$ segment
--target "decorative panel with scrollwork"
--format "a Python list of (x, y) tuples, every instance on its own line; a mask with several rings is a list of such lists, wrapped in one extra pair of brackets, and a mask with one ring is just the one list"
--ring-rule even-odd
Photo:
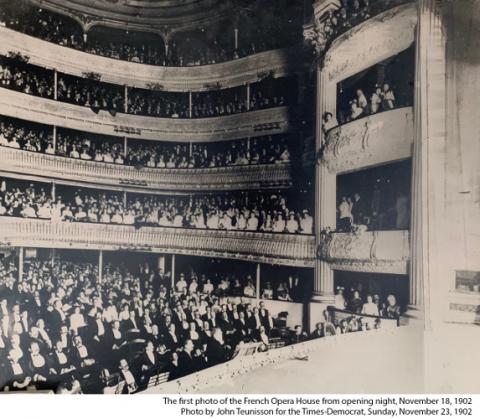
[(334, 233), (323, 236), (318, 249), (318, 256), (322, 260), (330, 263), (332, 269), (366, 272), (377, 272), (401, 274), (407, 274), (407, 264), (409, 257), (409, 231), (370, 231), (354, 233)]
[(412, 154), (412, 147), (414, 134), (413, 127), (413, 114), (412, 107), (393, 110), (376, 114), (353, 121), (334, 128), (327, 133), (325, 148), (321, 159), (327, 166), (331, 173), (338, 173), (355, 170), (370, 166), (387, 163), (392, 161), (410, 158)]

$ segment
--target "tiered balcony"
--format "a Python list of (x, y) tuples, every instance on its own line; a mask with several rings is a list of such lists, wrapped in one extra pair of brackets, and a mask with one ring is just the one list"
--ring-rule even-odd
[(277, 164), (242, 166), (196, 169), (178, 169), (144, 168), (139, 169), (129, 166), (75, 159), (1, 147), (0, 152), (0, 170), (4, 172), (17, 173), (39, 177), (47, 177), (52, 180), (88, 183), (105, 186), (121, 187), (130, 189), (153, 190), (151, 189), (192, 191), (199, 190), (228, 190), (257, 189), (269, 187), (287, 187), (291, 185), (290, 164)]
[(413, 125), (413, 111), (411, 107), (407, 107), (384, 112), (361, 118), (331, 129), (327, 134), (325, 147), (322, 158), (331, 173), (339, 173), (357, 170), (362, 168), (404, 159), (411, 157), (414, 134)]
[(324, 236), (319, 247), (318, 251), (320, 259), (329, 263), (332, 269), (362, 272), (401, 274), (407, 274), (408, 270), (408, 263), (410, 251), (409, 236), (409, 232), (404, 230), (396, 231), (370, 231), (355, 233), (334, 233)]
[(285, 106), (218, 117), (190, 119), (162, 118), (123, 114), (112, 115), (106, 111), (100, 111), (97, 115), (89, 108), (48, 99), (33, 96), (0, 87), (0, 114), (11, 117), (29, 120), (34, 122), (101, 134), (153, 140), (183, 142), (203, 142), (239, 139), (257, 135), (271, 135), (289, 132), (289, 108)]
[(103, 82), (142, 88), (148, 88), (152, 85), (162, 84), (162, 90), (171, 91), (203, 91), (210, 90), (214, 86), (226, 88), (257, 82), (260, 74), (266, 74), (272, 72), (277, 77), (282, 77), (302, 71), (304, 65), (302, 61), (294, 57), (299, 48), (290, 48), (267, 51), (250, 56), (222, 63), (193, 67), (163, 67), (129, 62), (87, 53), (48, 42), (4, 27), (0, 27), (0, 55), (7, 56), (9, 52), (17, 52), (29, 57), (29, 63), (48, 68), (53, 68), (62, 73), (83, 77), (87, 73), (99, 73)]
[(273, 234), (245, 232), (156, 227), (136, 227), (105, 224), (54, 222), (42, 220), (7, 217), (0, 217), (1, 245), (12, 246), (76, 249), (109, 250), (124, 250), (193, 255), (209, 257), (230, 258), (254, 262), (303, 267), (313, 267), (315, 255), (314, 236), (305, 235)]

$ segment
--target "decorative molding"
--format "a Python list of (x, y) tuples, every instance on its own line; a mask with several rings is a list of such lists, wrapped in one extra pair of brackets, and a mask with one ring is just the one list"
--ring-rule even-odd
[(202, 142), (230, 140), (266, 135), (273, 135), (289, 132), (289, 107), (278, 107), (219, 117), (191, 119), (162, 118), (141, 116), (119, 113), (113, 116), (108, 112), (103, 110), (96, 114), (90, 108), (38, 97), (7, 89), (0, 88), (0, 114), (11, 117), (24, 119), (39, 123), (52, 125), (89, 132), (123, 137), (127, 131), (138, 139), (180, 142)]
[(324, 70), (330, 83), (335, 83), (359, 72), (387, 58), (395, 55), (411, 46), (415, 39), (415, 32), (417, 21), (417, 8), (414, 2), (394, 8), (382, 13), (356, 26), (335, 40), (327, 51), (324, 61)]
[(313, 236), (305, 235), (271, 234), (264, 233), (204, 230), (164, 227), (146, 227), (136, 228), (132, 226), (86, 223), (51, 222), (46, 220), (0, 217), (1, 242), (9, 246), (14, 246), (95, 250), (124, 250), (163, 253), (181, 254), (232, 259), (263, 263), (310, 268), (314, 266), (315, 240)]
[(271, 74), (278, 78), (294, 74), (302, 71), (304, 67), (303, 61), (297, 58), (298, 48), (294, 47), (263, 52), (235, 60), (210, 65), (190, 67), (166, 67), (135, 63), (88, 53), (49, 42), (21, 33), (5, 27), (0, 27), (0, 54), (5, 55), (10, 51), (17, 51), (24, 55), (28, 55), (31, 64), (54, 69), (63, 73), (81, 77), (86, 73), (99, 73), (103, 82), (155, 90), (152, 86), (161, 85), (161, 90), (168, 91), (206, 91), (214, 89), (234, 87), (257, 82), (259, 73)]
[(323, 235), (318, 248), (317, 254), (321, 260), (329, 263), (332, 269), (345, 270), (349, 270), (361, 272), (378, 272), (402, 274), (407, 274), (407, 263), (409, 259), (409, 231), (367, 231), (356, 233), (334, 233)]
[(331, 173), (338, 173), (355, 170), (370, 166), (408, 158), (412, 156), (413, 132), (413, 111), (411, 107), (407, 107), (384, 112), (355, 120), (332, 129), (326, 134), (326, 142), (321, 159)]
[(139, 169), (129, 166), (82, 160), (14, 149), (0, 146), (0, 170), (15, 173), (27, 174), (44, 177), (81, 182), (105, 186), (121, 186), (125, 189), (133, 189), (137, 191), (139, 186), (144, 190), (186, 191), (259, 189), (273, 187), (288, 187), (292, 184), (289, 164), (280, 164), (237, 166), (199, 169), (179, 169), (143, 168)]

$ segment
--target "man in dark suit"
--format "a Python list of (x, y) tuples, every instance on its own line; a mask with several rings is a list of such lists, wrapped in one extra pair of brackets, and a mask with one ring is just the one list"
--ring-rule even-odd
[(261, 324), (265, 327), (267, 335), (269, 333), (270, 329), (269, 312), (265, 307), (265, 303), (262, 301), (260, 301), (259, 306), (259, 314), (261, 322)]
[(235, 334), (236, 344), (237, 344), (241, 341), (248, 339), (250, 334), (248, 325), (245, 317), (245, 313), (243, 311), (239, 312), (239, 319), (235, 322), (236, 336)]
[(222, 331), (217, 327), (213, 332), (213, 338), (208, 342), (207, 347), (207, 354), (208, 364), (211, 366), (219, 364), (228, 361), (228, 348), (226, 348), (223, 340)]
[(193, 358), (193, 352), (194, 346), (192, 340), (188, 339), (184, 343), (183, 349), (178, 356), (178, 360), (179, 376), (184, 376), (195, 372), (195, 362)]

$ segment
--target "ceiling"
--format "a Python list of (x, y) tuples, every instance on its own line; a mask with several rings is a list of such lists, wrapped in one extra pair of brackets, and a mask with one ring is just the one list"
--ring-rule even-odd
[(228, 15), (235, 15), (234, 11), (240, 0), (30, 0), (41, 7), (71, 16), (80, 21), (86, 30), (98, 24), (124, 28), (155, 30), (165, 33), (192, 28), (220, 19)]

